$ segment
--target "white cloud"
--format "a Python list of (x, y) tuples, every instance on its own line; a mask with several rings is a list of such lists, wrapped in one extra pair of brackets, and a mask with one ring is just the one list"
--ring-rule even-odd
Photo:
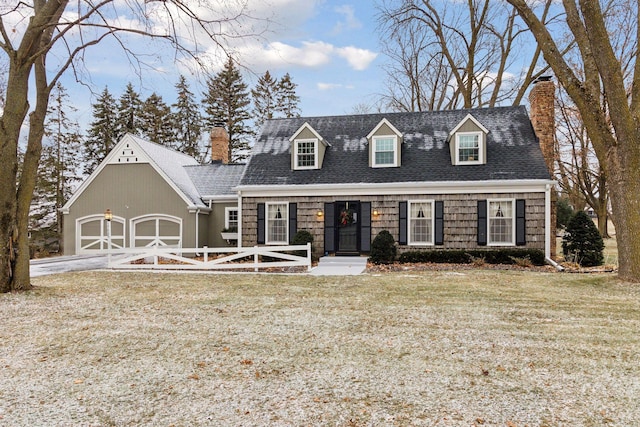
[(332, 83), (318, 82), (316, 85), (319, 91), (324, 91), (339, 89), (352, 89), (356, 88), (352, 85), (346, 85), (338, 83)]
[(337, 22), (332, 31), (334, 34), (338, 34), (346, 30), (362, 28), (362, 22), (358, 20), (355, 16), (355, 10), (353, 6), (349, 5), (342, 5), (334, 8), (334, 11), (344, 16), (344, 20)]
[(369, 50), (357, 48), (352, 46), (337, 49), (337, 54), (347, 60), (347, 61), (352, 68), (359, 71), (365, 70), (377, 56), (378, 54)]

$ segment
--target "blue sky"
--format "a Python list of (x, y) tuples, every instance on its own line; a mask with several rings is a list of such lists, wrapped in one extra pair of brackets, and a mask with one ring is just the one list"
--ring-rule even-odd
[[(379, 52), (379, 42), (376, 30), (376, 10), (373, 2), (347, 2), (336, 0), (266, 0), (249, 0), (249, 12), (256, 17), (269, 19), (271, 23), (261, 38), (252, 37), (235, 41), (231, 47), (242, 64), (247, 67), (242, 74), (251, 88), (259, 76), (267, 70), (277, 78), (288, 72), (298, 85), (297, 92), (301, 99), (300, 104), (302, 116), (330, 115), (351, 113), (358, 104), (374, 104), (383, 87), (384, 76), (381, 65), (384, 58)], [(133, 48), (152, 54), (144, 59), (152, 63), (155, 69), (145, 69), (142, 76), (123, 54), (122, 49), (113, 42), (103, 43), (88, 52), (85, 65), (87, 69), (81, 79), (90, 86), (77, 84), (72, 73), (64, 77), (63, 83), (78, 109), (78, 120), (83, 125), (91, 121), (91, 105), (106, 85), (116, 98), (122, 94), (129, 81), (144, 99), (156, 91), (168, 105), (175, 101), (175, 85), (181, 72), (186, 76), (199, 101), (203, 92), (205, 77), (184, 63), (176, 64), (171, 48), (138, 38), (130, 40)], [(221, 64), (220, 52), (211, 48), (212, 59), (208, 69), (214, 73)]]

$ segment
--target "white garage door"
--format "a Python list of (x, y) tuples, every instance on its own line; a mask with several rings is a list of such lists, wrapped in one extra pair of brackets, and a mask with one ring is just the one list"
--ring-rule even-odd
[(182, 247), (182, 218), (165, 215), (146, 215), (144, 216), (135, 218), (131, 220), (131, 247), (167, 246), (172, 247)]
[[(109, 237), (108, 233), (107, 222), (104, 218), (104, 214), (96, 214), (83, 217), (76, 220), (76, 254), (83, 254), (99, 252), (108, 249), (109, 245)], [(114, 216), (111, 222), (111, 248), (116, 249), (124, 247), (125, 241), (125, 222), (124, 218)]]

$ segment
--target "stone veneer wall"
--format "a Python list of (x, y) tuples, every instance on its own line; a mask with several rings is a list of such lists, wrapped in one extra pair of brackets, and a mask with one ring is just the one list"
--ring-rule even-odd
[(324, 217), (317, 218), (317, 210), (324, 210), (324, 203), (339, 200), (349, 200), (372, 203), (372, 210), (377, 209), (381, 214), (376, 217), (372, 216), (372, 241), (381, 230), (388, 230), (398, 241), (399, 225), (399, 202), (410, 200), (444, 200), (444, 245), (434, 246), (412, 246), (404, 245), (399, 247), (400, 251), (423, 249), (490, 249), (494, 246), (477, 246), (477, 201), (487, 199), (526, 199), (526, 246), (517, 247), (545, 250), (545, 193), (541, 193), (475, 194), (433, 195), (429, 194), (405, 196), (401, 195), (385, 196), (313, 197), (309, 196), (284, 198), (242, 198), (242, 246), (255, 246), (257, 239), (257, 203), (283, 201), (281, 202), (297, 203), (298, 230), (309, 230), (314, 238), (314, 255), (321, 256), (324, 252)]

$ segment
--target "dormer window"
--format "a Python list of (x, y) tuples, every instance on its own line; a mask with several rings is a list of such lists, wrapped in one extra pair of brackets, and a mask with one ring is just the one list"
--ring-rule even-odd
[(373, 167), (393, 167), (398, 165), (397, 146), (397, 136), (382, 136), (380, 137), (373, 137)]
[(291, 146), (291, 166), (293, 170), (303, 170), (320, 169), (322, 166), (324, 155), (328, 146), (330, 146), (312, 126), (305, 122), (290, 138)]
[(402, 135), (387, 119), (383, 118), (373, 130), (366, 137), (369, 144), (369, 165), (374, 168), (391, 167), (398, 167), (401, 163), (401, 158), (400, 151), (402, 139)]
[(294, 141), (294, 160), (295, 162), (294, 169), (317, 169), (318, 165), (318, 143), (317, 139), (302, 139)]
[(482, 136), (481, 132), (460, 132), (456, 134), (456, 149), (458, 164), (477, 164), (481, 163), (480, 146), (480, 141), (482, 140)]
[(486, 145), (488, 130), (476, 119), (471, 114), (467, 114), (467, 116), (454, 127), (449, 134), (448, 141), (450, 145), (451, 162), (455, 165), (468, 165), (483, 164), (487, 163), (487, 149)]

